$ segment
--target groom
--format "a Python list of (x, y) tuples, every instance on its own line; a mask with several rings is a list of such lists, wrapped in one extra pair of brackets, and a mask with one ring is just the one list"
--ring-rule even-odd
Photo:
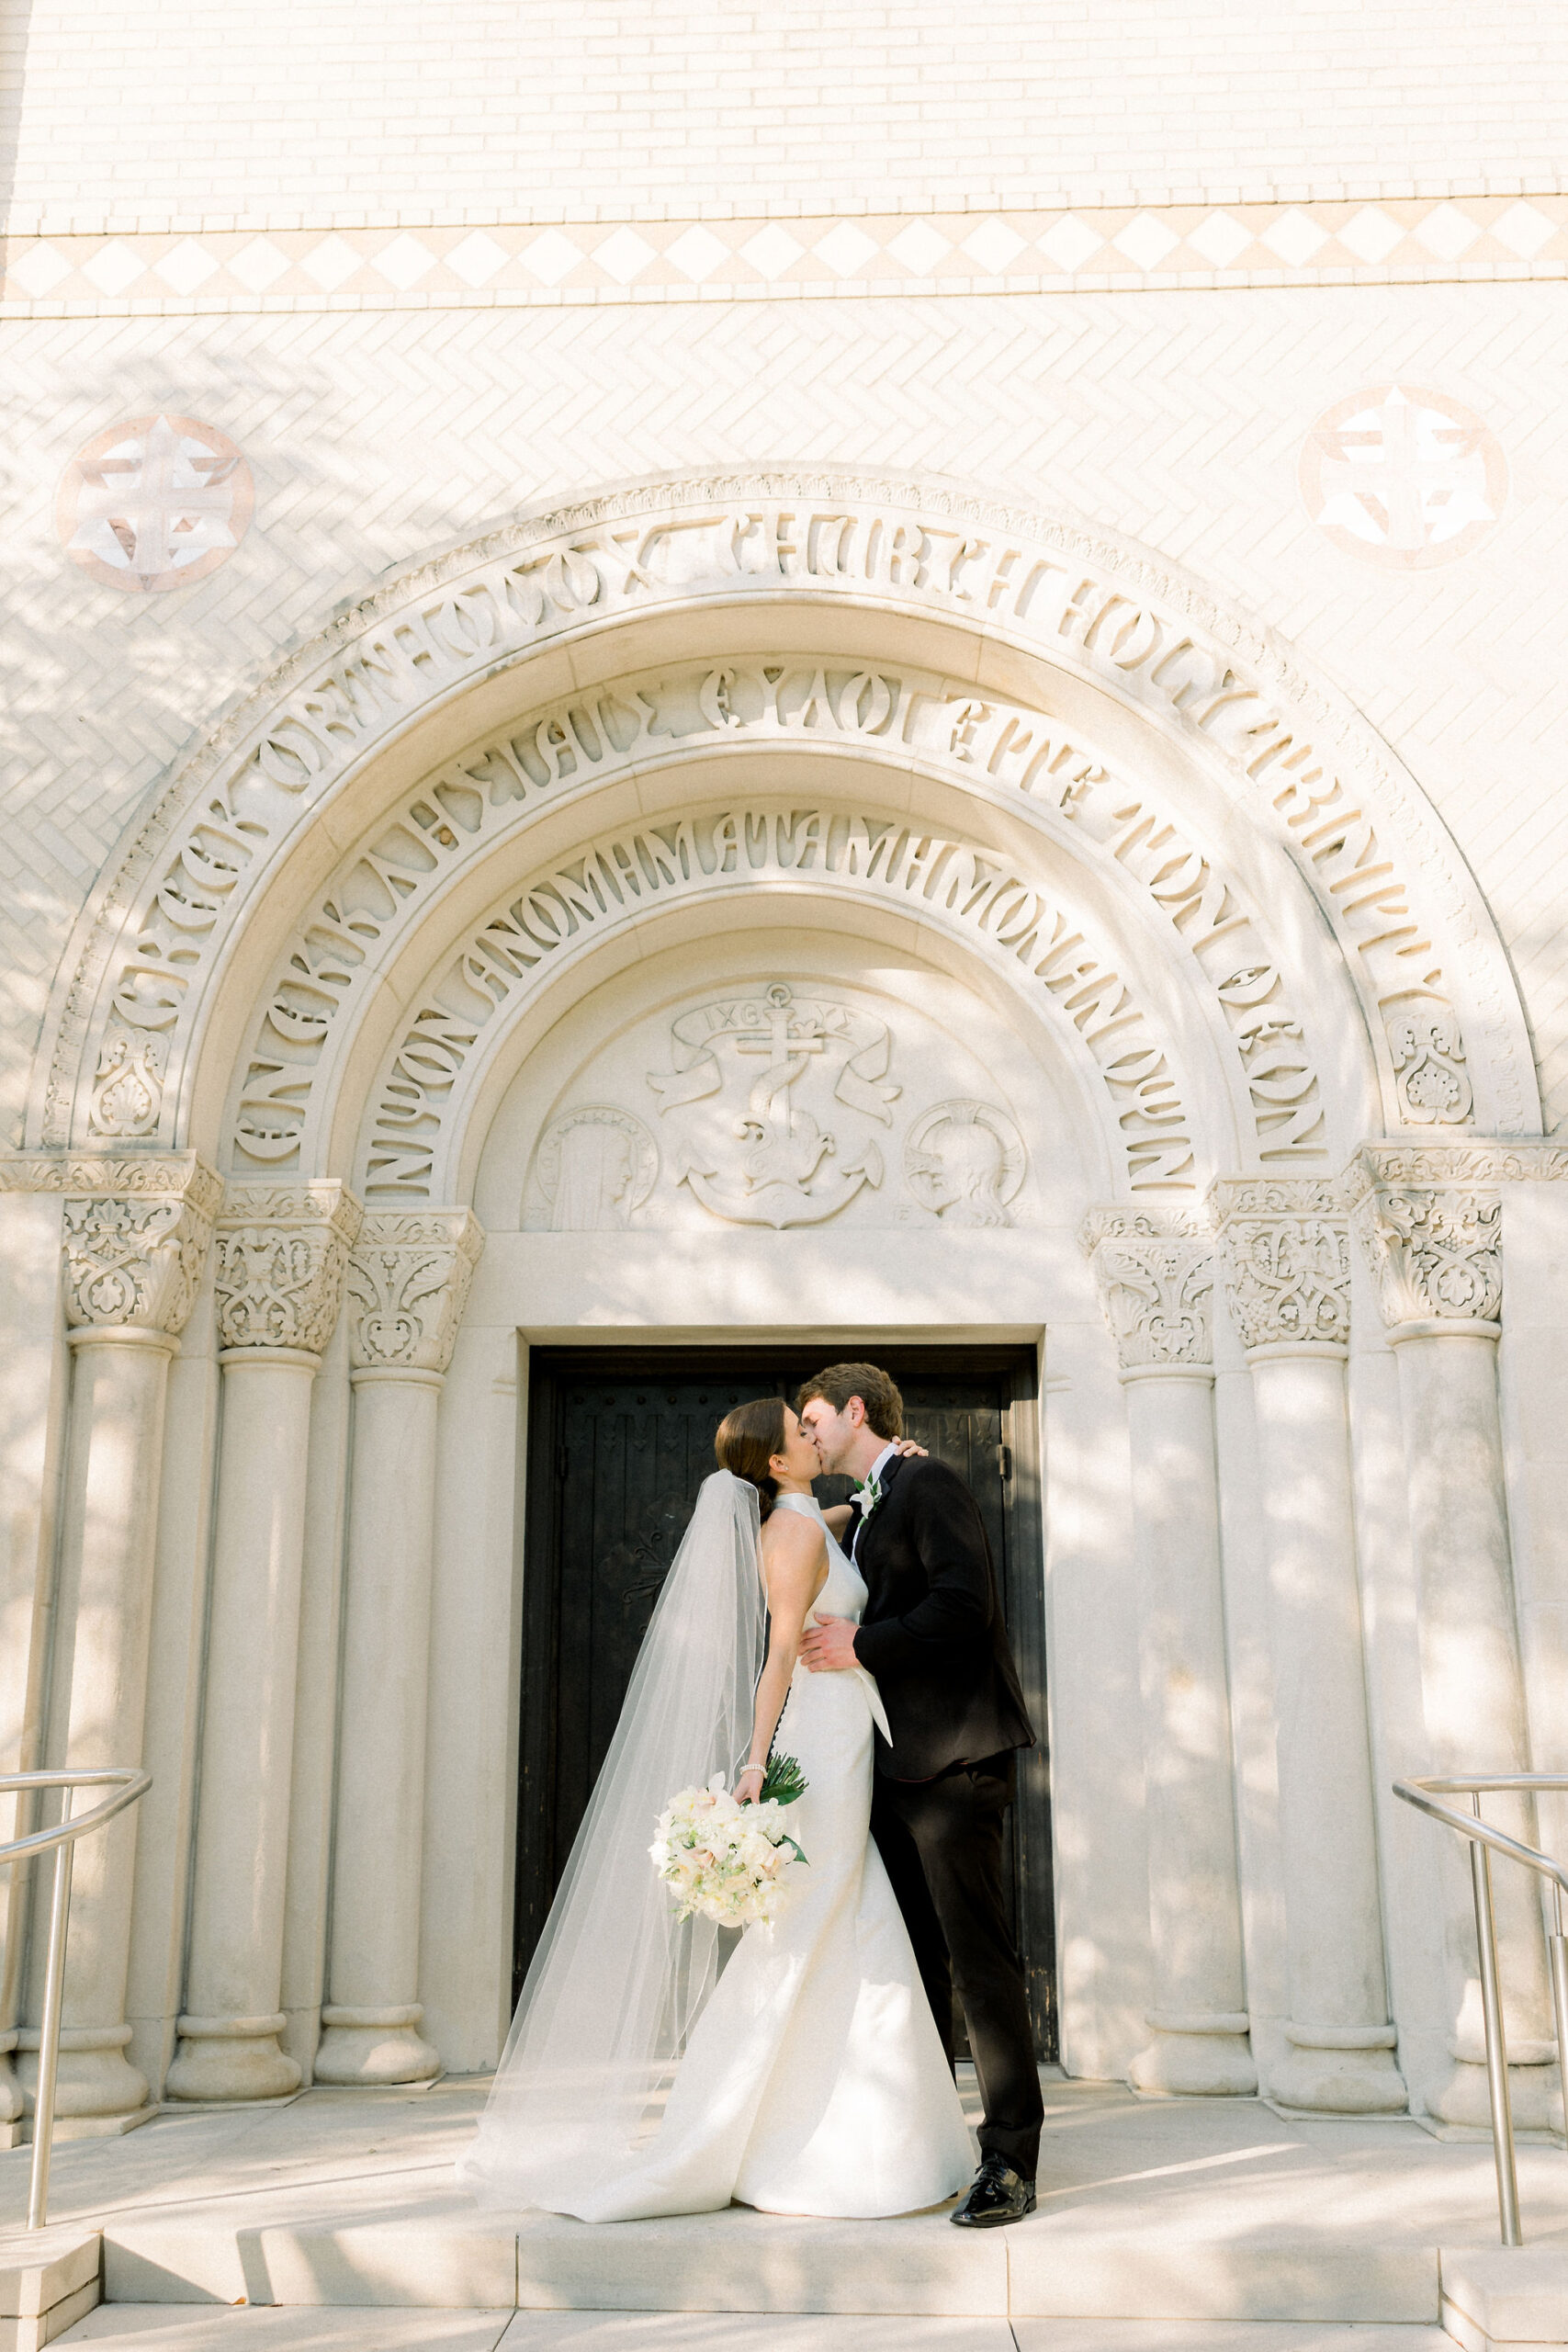
[(1003, 1815), (1014, 1793), (1016, 1749), (1035, 1745), (1005, 1631), (986, 1535), (975, 1498), (953, 1471), (934, 1459), (897, 1455), (903, 1400), (889, 1375), (867, 1363), (833, 1365), (802, 1386), (796, 1408), (828, 1472), (861, 1480), (852, 1557), (869, 1592), (861, 1626), (833, 1618), (806, 1631), (801, 1655), (814, 1673), (864, 1667), (876, 1677), (893, 1736), (891, 1747), (878, 1734), (871, 1826), (906, 1920), (931, 2006), (951, 2061), (953, 1986), (962, 1999), (984, 2108), (979, 2173), (953, 2222), (965, 2227), (1003, 2226), (1032, 2211), (1043, 2107), (1023, 1978), (1003, 1903)]

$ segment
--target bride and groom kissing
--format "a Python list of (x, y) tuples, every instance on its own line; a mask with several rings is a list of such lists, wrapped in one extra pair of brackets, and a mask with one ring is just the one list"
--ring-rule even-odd
[[(848, 1362), (804, 1384), (795, 1408), (771, 1396), (732, 1409), (715, 1435), (719, 1471), (706, 1479), (646, 1635), (615, 1736), (529, 1972), (480, 2128), (458, 2171), (480, 2198), (604, 2222), (716, 2211), (734, 2202), (780, 2213), (867, 2219), (929, 2210), (965, 2192), (949, 2219), (964, 2228), (1005, 2226), (1032, 2211), (1043, 2108), (1023, 1979), (1005, 1909), (1001, 1849), (1018, 1750), (1033, 1745), (977, 1503), (954, 1472), (903, 1441), (899, 1390), (877, 1366)], [(807, 1784), (789, 1818), (807, 1861), (797, 1895), (774, 1921), (734, 1933), (677, 1912), (648, 1860), (652, 1817), (674, 1789), (731, 1775), (742, 1804), (757, 1799), (774, 1743), (799, 1762)], [(983, 2110), (976, 2174), (951, 2064), (953, 1993), (962, 2000)], [(823, 1473), (857, 1477), (856, 1506), (818, 1507), (811, 1485)]]

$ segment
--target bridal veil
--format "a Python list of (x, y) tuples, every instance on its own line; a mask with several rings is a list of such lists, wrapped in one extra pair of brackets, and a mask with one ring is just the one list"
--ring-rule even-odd
[(465, 2184), (483, 2197), (527, 2205), (545, 2199), (567, 2179), (581, 2189), (620, 2170), (655, 2125), (671, 2071), (719, 1974), (725, 1933), (700, 1917), (678, 1923), (670, 1890), (657, 1876), (649, 1853), (659, 1813), (674, 1792), (722, 1772), (729, 1782), (750, 1738), (765, 1624), (757, 1490), (723, 1470), (707, 1477), (649, 1623), (614, 1738), (525, 1981), (478, 2136), (458, 2166)]

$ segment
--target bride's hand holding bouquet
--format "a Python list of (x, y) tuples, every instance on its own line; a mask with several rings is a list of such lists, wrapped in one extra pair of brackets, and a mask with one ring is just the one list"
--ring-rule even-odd
[(671, 1799), (660, 1817), (649, 1853), (658, 1874), (670, 1884), (677, 1899), (679, 1919), (699, 1915), (724, 1928), (738, 1928), (773, 1922), (795, 1892), (795, 1872), (807, 1859), (783, 1824), (784, 1808), (799, 1799), (807, 1785), (795, 1758), (773, 1758), (763, 1773), (753, 1767), (740, 1776), (740, 1787), (760, 1776), (761, 1785), (755, 1799), (730, 1793), (719, 1774), (703, 1787), (685, 1788)]

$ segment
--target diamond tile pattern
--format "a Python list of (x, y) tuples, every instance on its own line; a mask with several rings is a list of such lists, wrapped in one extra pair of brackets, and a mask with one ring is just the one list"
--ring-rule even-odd
[[(1524, 989), (1554, 1116), (1568, 1117), (1568, 936), (1562, 921), (1568, 840), (1562, 781), (1568, 684), (1558, 636), (1568, 605), (1568, 548), (1560, 527), (1568, 347), (1557, 288), (1517, 283), (1385, 285), (1374, 304), (1325, 285), (1089, 292), (710, 302), (706, 300), (408, 311), (380, 281), (381, 307), (237, 317), (14, 321), (1, 332), (9, 572), (0, 620), (5, 765), (0, 789), (1, 1136), (9, 1141), (38, 1020), (77, 911), (104, 860), (154, 781), (240, 689), (381, 573), (526, 503), (571, 499), (595, 484), (686, 467), (842, 463), (972, 479), (1004, 502), (1069, 503), (1147, 544), (1278, 630), (1355, 700), (1425, 783), (1488, 895)], [(1447, 390), (1483, 416), (1505, 443), (1517, 488), (1500, 525), (1472, 556), (1438, 571), (1398, 573), (1359, 565), (1312, 526), (1295, 491), (1300, 444), (1316, 416), (1362, 386), (1398, 377)], [(68, 562), (54, 530), (54, 487), (73, 451), (118, 419), (164, 407), (210, 421), (241, 444), (256, 475), (256, 518), (239, 554), (207, 581), (154, 599), (115, 594)]]
[(1406, 233), (1403, 226), (1379, 207), (1368, 206), (1338, 230), (1338, 241), (1369, 266), (1383, 263), (1401, 243)]
[(956, 290), (965, 280), (1029, 292), (1069, 279), (1095, 287), (1193, 279), (1279, 283), (1302, 277), (1568, 275), (1568, 196), (1529, 198), (1152, 207), (1121, 210), (829, 217), (795, 224), (742, 220), (454, 229), (276, 232), (265, 239), (241, 235), (12, 238), (0, 248), (0, 315), (101, 313), (107, 301), (166, 315), (173, 297), (197, 310), (310, 307), (401, 303), (415, 307), (677, 299), (694, 283), (709, 290), (786, 294), (922, 290)]
[(1269, 225), (1264, 232), (1262, 242), (1283, 261), (1294, 267), (1303, 267), (1317, 256), (1327, 239), (1327, 232), (1320, 223), (1301, 209), (1292, 209)]

